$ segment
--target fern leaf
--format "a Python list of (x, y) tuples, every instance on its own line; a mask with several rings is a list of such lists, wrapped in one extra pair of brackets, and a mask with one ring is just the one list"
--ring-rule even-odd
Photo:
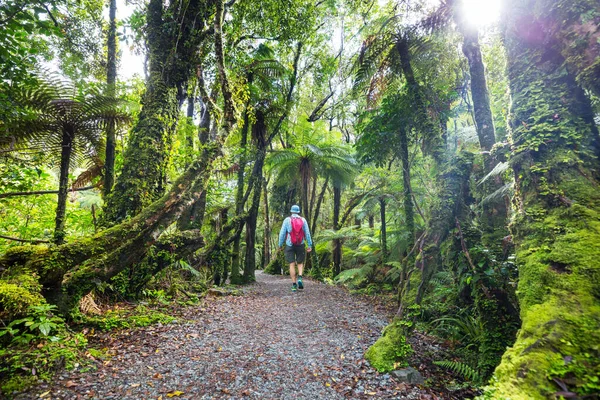
[(477, 371), (467, 364), (461, 362), (455, 361), (444, 360), (440, 361), (434, 361), (433, 364), (441, 367), (448, 370), (452, 371), (463, 378), (475, 382), (480, 380), (480, 375)]

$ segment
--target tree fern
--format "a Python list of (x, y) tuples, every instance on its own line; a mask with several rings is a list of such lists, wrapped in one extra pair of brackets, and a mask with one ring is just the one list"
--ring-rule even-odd
[(452, 371), (461, 377), (467, 380), (475, 382), (480, 382), (480, 375), (477, 371), (467, 364), (461, 362), (455, 361), (443, 360), (441, 361), (434, 361), (433, 364)]

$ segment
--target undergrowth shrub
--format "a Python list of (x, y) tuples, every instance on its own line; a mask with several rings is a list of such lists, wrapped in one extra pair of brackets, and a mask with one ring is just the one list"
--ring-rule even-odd
[(24, 318), (14, 320), (0, 330), (0, 339), (3, 345), (0, 351), (0, 385), (2, 395), (9, 396), (14, 392), (23, 390), (40, 380), (48, 382), (55, 372), (62, 368), (71, 369), (83, 360), (83, 351), (88, 344), (84, 334), (74, 333), (67, 327), (64, 320), (56, 315), (56, 305), (41, 304), (34, 306), (30, 306)]

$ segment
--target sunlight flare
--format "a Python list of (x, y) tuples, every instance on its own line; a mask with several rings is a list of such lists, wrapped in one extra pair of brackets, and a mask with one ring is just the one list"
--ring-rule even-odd
[(502, 4), (502, 0), (462, 0), (462, 11), (469, 24), (480, 27), (489, 25), (495, 23), (500, 18)]

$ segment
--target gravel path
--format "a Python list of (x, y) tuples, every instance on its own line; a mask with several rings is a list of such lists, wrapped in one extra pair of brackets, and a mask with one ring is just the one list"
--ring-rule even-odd
[(243, 296), (209, 297), (199, 306), (187, 308), (180, 323), (125, 331), (105, 336), (100, 345), (113, 357), (93, 372), (64, 372), (52, 386), (41, 386), (18, 398), (45, 398), (74, 399), (201, 399), (218, 398), (289, 399), (394, 398), (408, 399), (435, 398), (424, 389), (397, 383), (387, 374), (378, 374), (363, 358), (364, 351), (378, 338), (387, 321), (386, 311), (341, 289), (305, 279), (305, 291), (291, 293), (289, 278), (266, 275), (257, 270), (257, 283), (246, 288)]

